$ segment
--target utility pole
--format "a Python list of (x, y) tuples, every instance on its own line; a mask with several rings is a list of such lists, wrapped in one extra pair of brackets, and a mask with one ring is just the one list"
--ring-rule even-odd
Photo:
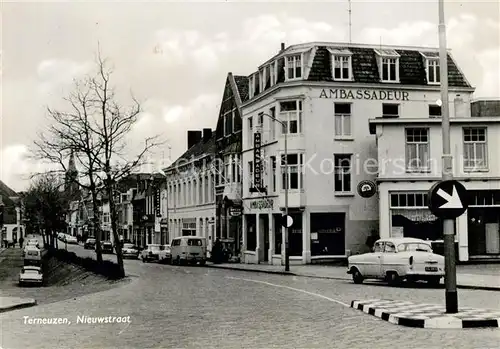
[(352, 23), (351, 16), (352, 12), (351, 7), (351, 0), (348, 0), (349, 6), (348, 10), (349, 18), (349, 43), (352, 43)]
[[(446, 28), (444, 14), (444, 0), (439, 0), (439, 39), (441, 96), (442, 106), (442, 143), (443, 147), (442, 162), (442, 180), (453, 180), (453, 158), (451, 153), (450, 134), (449, 107), (448, 80), (447, 57)], [(445, 218), (443, 224), (445, 264), (445, 283), (446, 313), (458, 313), (458, 300), (456, 283), (455, 246), (455, 219), (451, 219)]]
[[(285, 169), (284, 183), (285, 197), (285, 221), (288, 217), (288, 200), (289, 188), (288, 184), (289, 180), (288, 167), (287, 160), (288, 162), (288, 151), (287, 138), (288, 128), (286, 123), (267, 113), (262, 113), (269, 118), (274, 122), (276, 122), (281, 125), (284, 135), (284, 164), (282, 159), (282, 165)], [(287, 223), (284, 228), (285, 228), (285, 236), (284, 240), (285, 246), (285, 253), (284, 257), (285, 261), (285, 271), (290, 271), (289, 255), (289, 229)]]

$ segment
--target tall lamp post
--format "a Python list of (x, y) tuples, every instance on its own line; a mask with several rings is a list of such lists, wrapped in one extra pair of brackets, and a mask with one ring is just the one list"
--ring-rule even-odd
[[(286, 123), (267, 113), (261, 113), (273, 121), (279, 123), (282, 127), (284, 135), (284, 148), (285, 166), (286, 164), (285, 173), (285, 177), (284, 181), (285, 189), (285, 217), (288, 217), (288, 189), (289, 185), (288, 184), (289, 180), (288, 176), (288, 165), (287, 163), (288, 159), (287, 136), (288, 129)], [(290, 271), (289, 256), (289, 233), (288, 224), (285, 224), (285, 271)]]
[[(444, 14), (444, 0), (439, 0), (439, 28), (440, 76), (442, 109), (442, 145), (443, 149), (442, 160), (443, 164), (442, 175), (442, 180), (453, 180), (453, 158), (451, 153), (450, 134), (449, 107), (448, 82), (447, 55), (446, 28)], [(454, 219), (444, 219), (443, 226), (444, 244), (445, 266), (446, 309), (447, 313), (458, 313), (458, 299), (456, 287), (455, 243), (455, 234)]]

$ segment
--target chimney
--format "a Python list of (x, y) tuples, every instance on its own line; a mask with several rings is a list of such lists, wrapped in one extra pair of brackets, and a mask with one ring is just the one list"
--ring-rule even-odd
[(281, 47), (280, 52), (284, 51), (285, 49), (285, 43), (281, 43)]
[(212, 129), (210, 128), (204, 128), (203, 131), (203, 142), (205, 143), (209, 141), (212, 135)]
[(202, 131), (190, 130), (187, 133), (187, 149), (189, 149), (193, 146), (201, 141), (202, 137)]

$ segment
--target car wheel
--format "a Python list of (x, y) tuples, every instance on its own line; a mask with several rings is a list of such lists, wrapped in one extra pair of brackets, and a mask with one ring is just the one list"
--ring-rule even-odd
[(182, 263), (179, 255), (178, 257), (177, 255), (176, 264), (180, 266), (181, 264), (182, 266)]
[(364, 278), (357, 268), (353, 268), (352, 273), (352, 278), (354, 283), (357, 284), (361, 284), (363, 282)]
[(401, 281), (401, 279), (397, 272), (388, 272), (386, 276), (387, 281), (390, 285), (395, 286), (399, 285)]
[(436, 287), (440, 285), (441, 278), (439, 277), (434, 277), (430, 278), (426, 280), (429, 285)]
[(200, 266), (204, 266), (206, 264), (206, 260), (201, 260), (200, 262)]
[(142, 262), (145, 263), (145, 259), (146, 258), (142, 257)]

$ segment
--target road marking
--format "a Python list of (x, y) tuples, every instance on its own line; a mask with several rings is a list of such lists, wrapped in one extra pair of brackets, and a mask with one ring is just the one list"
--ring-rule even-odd
[(130, 322), (128, 323), (127, 324), (118, 334), (119, 335), (123, 333), (130, 325)]
[(282, 285), (275, 284), (263, 281), (250, 279), (241, 278), (225, 276), (229, 279), (241, 280), (249, 282), (261, 283), (262, 284), (279, 288), (283, 288), (299, 292), (310, 295), (327, 300), (334, 303), (345, 306), (345, 307), (349, 307), (351, 306), (345, 303), (326, 296), (301, 289), (291, 287)]

